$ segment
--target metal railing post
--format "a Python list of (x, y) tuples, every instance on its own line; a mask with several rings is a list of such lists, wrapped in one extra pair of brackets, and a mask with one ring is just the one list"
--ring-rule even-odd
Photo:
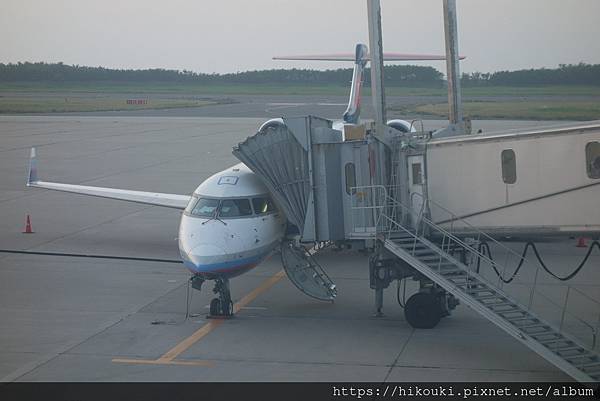
[(570, 286), (567, 286), (567, 292), (565, 297), (565, 301), (563, 307), (559, 329), (562, 333), (563, 330), (564, 318), (565, 318), (566, 310), (570, 292)]
[(533, 302), (534, 295), (536, 286), (537, 286), (537, 282), (539, 270), (540, 269), (539, 265), (538, 265), (536, 270), (532, 287), (530, 291), (530, 295), (528, 309), (531, 310)]

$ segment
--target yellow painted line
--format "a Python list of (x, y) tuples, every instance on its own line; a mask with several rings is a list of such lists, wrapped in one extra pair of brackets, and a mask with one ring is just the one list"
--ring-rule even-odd
[[(195, 365), (202, 363), (209, 363), (204, 361), (174, 361), (174, 359), (227, 320), (225, 319), (213, 319), (206, 323), (191, 335), (180, 342), (156, 360), (130, 359), (113, 359), (112, 361), (118, 363), (160, 364)], [(282, 279), (285, 275), (284, 270), (281, 270), (261, 284), (261, 285), (250, 292), (234, 305), (234, 314), (247, 305)]]
[(215, 319), (208, 322), (190, 336), (185, 339), (172, 348), (160, 357), (157, 361), (163, 362), (172, 360), (190, 347), (199, 340), (211, 332), (217, 327), (221, 325), (225, 320), (221, 319)]
[(196, 366), (200, 366), (211, 367), (214, 365), (213, 362), (207, 361), (160, 361), (160, 359), (156, 360), (134, 359), (115, 358), (111, 361), (114, 363), (139, 364), (164, 365), (173, 365)]
[(242, 308), (246, 306), (261, 294), (270, 288), (284, 277), (286, 276), (284, 270), (281, 270), (273, 276), (264, 282), (258, 287), (245, 296), (239, 301), (234, 305), (234, 313), (237, 313)]

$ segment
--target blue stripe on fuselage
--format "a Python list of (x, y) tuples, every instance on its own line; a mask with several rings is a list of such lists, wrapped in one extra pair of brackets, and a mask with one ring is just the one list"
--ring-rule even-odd
[(189, 269), (197, 273), (218, 273), (225, 271), (228, 273), (232, 273), (238, 268), (243, 268), (254, 263), (258, 263), (267, 256), (271, 252), (269, 251), (262, 253), (258, 255), (246, 258), (238, 259), (234, 261), (223, 262), (211, 264), (205, 264), (197, 265), (188, 260), (184, 260), (184, 265)]

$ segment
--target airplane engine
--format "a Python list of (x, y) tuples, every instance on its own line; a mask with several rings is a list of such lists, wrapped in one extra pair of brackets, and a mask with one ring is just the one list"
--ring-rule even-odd
[(262, 132), (269, 128), (274, 128), (279, 126), (283, 126), (285, 125), (282, 118), (274, 118), (270, 119), (265, 122), (259, 127), (258, 132)]
[(414, 125), (404, 120), (398, 119), (394, 119), (392, 120), (388, 120), (386, 125), (404, 133), (411, 132), (416, 132)]

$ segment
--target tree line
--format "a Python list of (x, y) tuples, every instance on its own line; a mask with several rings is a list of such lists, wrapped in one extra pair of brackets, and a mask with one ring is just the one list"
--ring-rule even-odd
[[(75, 65), (68, 65), (61, 63), (26, 62), (22, 63), (0, 63), (0, 82), (68, 82), (72, 83), (81, 82), (155, 82), (178, 83), (223, 84), (319, 84), (346, 85), (350, 82), (352, 75), (352, 69), (348, 68), (322, 71), (306, 69), (279, 69), (220, 74), (198, 73), (186, 70), (152, 69), (137, 70), (129, 69), (112, 69), (101, 67), (91, 67)], [(405, 66), (385, 66), (385, 82), (390, 85), (443, 85), (443, 75), (432, 67), (403, 65)], [(367, 82), (370, 74), (367, 68), (366, 74)]]
[(600, 64), (590, 64), (580, 63), (578, 64), (562, 64), (557, 68), (551, 69), (547, 68), (533, 69), (527, 69), (512, 71), (500, 71), (492, 73), (484, 73), (476, 72), (468, 74), (462, 74), (461, 81), (465, 86), (523, 86), (546, 85), (600, 85)]
[[(219, 74), (198, 73), (186, 70), (152, 69), (135, 70), (131, 69), (112, 69), (101, 67), (91, 67), (59, 63), (31, 62), (0, 64), (0, 82), (63, 82), (67, 83), (88, 82), (152, 82), (214, 84), (305, 84), (328, 85), (349, 85), (353, 69), (347, 68), (329, 70), (291, 69), (278, 69)], [(462, 75), (462, 81), (465, 86), (512, 86), (568, 84), (585, 85), (600, 85), (600, 66), (581, 63), (574, 65), (561, 65), (553, 70), (547, 68), (487, 73), (476, 72)], [(387, 86), (396, 86), (441, 87), (445, 83), (443, 74), (431, 66), (395, 65), (384, 67), (384, 79)], [(368, 68), (365, 75), (365, 84), (369, 85), (370, 73)]]

